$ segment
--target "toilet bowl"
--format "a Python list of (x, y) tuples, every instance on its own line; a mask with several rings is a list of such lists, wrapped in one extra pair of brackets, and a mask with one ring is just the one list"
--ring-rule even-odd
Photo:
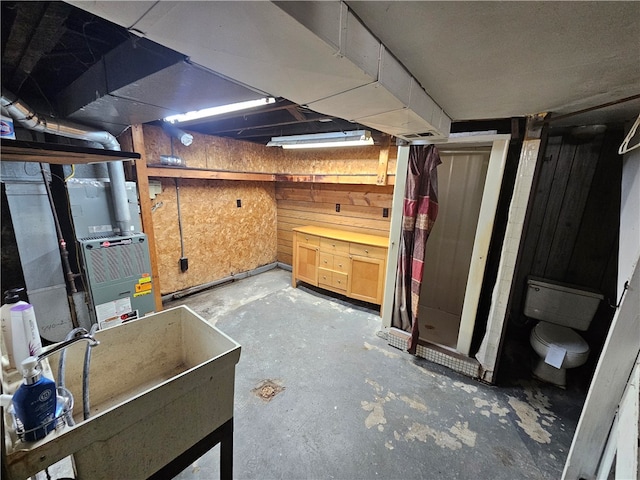
[(533, 376), (541, 380), (562, 387), (566, 386), (566, 370), (583, 365), (588, 359), (590, 351), (588, 343), (573, 329), (585, 331), (587, 330), (603, 296), (597, 292), (544, 279), (529, 277), (524, 313), (527, 317), (540, 320), (530, 334), (530, 343), (538, 358), (533, 369)]
[[(590, 351), (588, 343), (576, 332), (569, 328), (541, 321), (534, 328), (530, 336), (530, 344), (539, 357), (533, 370), (533, 375), (539, 379), (560, 386), (566, 386), (566, 369), (580, 366), (587, 362)], [(565, 354), (559, 369), (547, 363), (550, 350), (555, 347), (557, 352), (564, 350)]]

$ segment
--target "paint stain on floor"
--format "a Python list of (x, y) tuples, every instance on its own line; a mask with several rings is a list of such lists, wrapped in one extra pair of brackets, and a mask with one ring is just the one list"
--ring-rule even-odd
[[(383, 405), (386, 401), (382, 398), (378, 398), (375, 402), (361, 401), (361, 406), (363, 410), (371, 412), (370, 413), (365, 420), (365, 425), (368, 430), (374, 426), (378, 425), (378, 430), (381, 431), (385, 428), (383, 425), (387, 423), (387, 421), (384, 415), (384, 410)], [(380, 430), (379, 426), (382, 426), (382, 430)]]
[(367, 350), (374, 350), (379, 352), (389, 358), (399, 358), (400, 356), (399, 354), (395, 353), (374, 345), (369, 344), (368, 342), (364, 342), (364, 348)]
[(468, 422), (461, 423), (463, 422), (458, 421), (449, 431), (463, 443), (470, 447), (475, 447), (476, 441), (477, 433), (469, 429), (469, 425)]
[(478, 387), (461, 382), (458, 381), (453, 383), (454, 386), (459, 388), (468, 393), (474, 393), (478, 391)]
[(499, 417), (504, 417), (508, 414), (510, 410), (505, 407), (501, 407), (499, 402), (497, 401), (490, 402), (484, 399), (478, 397), (474, 397), (473, 400), (475, 407), (481, 409), (479, 413), (489, 418), (491, 414), (495, 414)]
[(404, 436), (405, 440), (409, 441), (416, 440), (426, 442), (428, 437), (432, 438), (436, 444), (442, 448), (447, 448), (451, 450), (458, 450), (462, 448), (462, 443), (455, 437), (445, 432), (437, 430), (426, 425), (414, 422), (405, 434)]
[(513, 397), (509, 396), (509, 403), (518, 417), (520, 419), (516, 422), (525, 432), (528, 436), (537, 442), (542, 443), (551, 443), (551, 435), (538, 421), (540, 415), (537, 410), (528, 403)]
[(551, 427), (557, 418), (550, 409), (551, 405), (549, 398), (542, 393), (534, 384), (528, 383), (523, 383), (524, 391), (526, 397), (526, 401), (521, 400), (514, 397), (508, 396), (510, 406), (512, 407), (519, 419), (517, 423), (525, 432), (530, 437), (537, 442), (547, 444), (551, 442), (551, 433), (543, 427)]
[(411, 408), (425, 413), (429, 412), (429, 408), (425, 404), (418, 400), (410, 398), (404, 395), (402, 395), (398, 398), (404, 402)]
[[(417, 441), (426, 442), (431, 439), (438, 446), (452, 450), (459, 450), (465, 445), (473, 448), (476, 444), (477, 433), (469, 429), (469, 423), (458, 421), (446, 431), (440, 430), (414, 420), (405, 432), (394, 430), (393, 436), (396, 441), (403, 440), (407, 442)], [(425, 414), (430, 415), (439, 413), (433, 411), (425, 404), (421, 398), (412, 398), (406, 395), (398, 395), (388, 390), (386, 397), (380, 397), (385, 388), (373, 379), (365, 379), (366, 383), (372, 386), (375, 390), (374, 401), (361, 401), (361, 408), (369, 413), (365, 420), (365, 425), (368, 430), (377, 425), (378, 432), (384, 432), (384, 426), (387, 422), (384, 413), (384, 404), (398, 399), (406, 404), (416, 412), (420, 419), (425, 418)], [(387, 439), (384, 446), (389, 449), (395, 448), (391, 439)], [(409, 416), (405, 416), (405, 420), (409, 420)]]

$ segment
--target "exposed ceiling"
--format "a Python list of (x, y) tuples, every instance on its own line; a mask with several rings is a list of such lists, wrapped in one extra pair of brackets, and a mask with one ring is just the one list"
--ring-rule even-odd
[(103, 128), (117, 134), (130, 124), (152, 122), (172, 113), (268, 95), (277, 96), (277, 103), (246, 112), (185, 125), (184, 129), (266, 143), (271, 136), (353, 129), (365, 127), (409, 139), (420, 136), (448, 134), (449, 122), (517, 117), (551, 111), (557, 125), (628, 122), (640, 113), (640, 39), (637, 20), (640, 16), (640, 2), (385, 2), (371, 1), (327, 2), (112, 2), (2, 2), (2, 85), (41, 112)]

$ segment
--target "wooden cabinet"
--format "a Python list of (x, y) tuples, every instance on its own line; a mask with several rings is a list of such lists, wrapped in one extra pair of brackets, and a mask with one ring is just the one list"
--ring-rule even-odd
[(388, 245), (388, 238), (319, 227), (309, 226), (294, 228), (292, 286), (297, 287), (297, 280), (360, 300), (381, 305), (383, 297)]
[(293, 269), (297, 274), (297, 278), (307, 283), (317, 286), (318, 282), (319, 250), (319, 237), (308, 235), (302, 235), (295, 244)]

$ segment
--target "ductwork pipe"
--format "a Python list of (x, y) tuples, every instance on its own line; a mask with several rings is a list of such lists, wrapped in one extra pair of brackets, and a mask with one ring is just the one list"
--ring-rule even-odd
[(167, 122), (163, 122), (162, 127), (168, 134), (178, 139), (183, 145), (188, 146), (192, 145), (193, 140), (193, 136), (190, 134), (182, 130)]
[[(99, 143), (105, 149), (116, 151), (120, 151), (120, 145), (116, 138), (108, 132), (89, 129), (85, 126), (68, 121), (46, 118), (40, 115), (12, 94), (3, 89), (0, 102), (3, 112), (7, 113), (10, 117), (23, 127), (30, 130)], [(132, 228), (131, 218), (126, 190), (124, 170), (122, 161), (114, 161), (107, 164), (110, 181), (111, 195), (116, 223), (120, 231), (120, 235), (126, 235), (130, 233)]]

